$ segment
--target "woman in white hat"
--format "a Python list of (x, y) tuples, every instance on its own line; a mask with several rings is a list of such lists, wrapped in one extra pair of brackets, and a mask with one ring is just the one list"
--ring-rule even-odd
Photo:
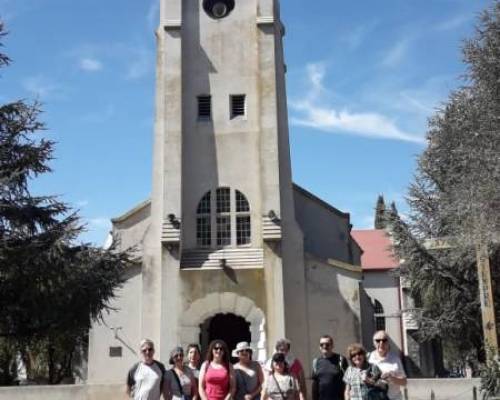
[(262, 385), (264, 379), (262, 369), (259, 363), (252, 360), (252, 349), (246, 341), (238, 343), (232, 353), (232, 357), (236, 357), (240, 360), (234, 366), (237, 388), (235, 400), (258, 400), (260, 397), (260, 393)]

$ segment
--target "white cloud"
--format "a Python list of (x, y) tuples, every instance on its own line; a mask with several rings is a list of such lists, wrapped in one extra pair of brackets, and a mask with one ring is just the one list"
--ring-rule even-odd
[(458, 15), (451, 18), (436, 25), (435, 30), (438, 31), (445, 31), (452, 30), (456, 29), (469, 22), (472, 16), (468, 15)]
[(58, 85), (54, 83), (47, 78), (41, 75), (37, 75), (35, 76), (29, 77), (23, 80), (22, 83), (23, 88), (27, 91), (33, 96), (46, 100), (48, 98), (60, 97), (62, 94), (62, 88)]
[(335, 133), (342, 133), (374, 138), (397, 140), (418, 143), (424, 143), (423, 137), (416, 134), (403, 131), (396, 124), (394, 120), (381, 114), (369, 111), (363, 112), (353, 112), (344, 107), (340, 110), (330, 104), (325, 100), (327, 91), (324, 87), (323, 82), (325, 74), (325, 68), (323, 64), (311, 64), (307, 66), (307, 74), (310, 85), (309, 92), (304, 95), (303, 100), (290, 102), (291, 108), (296, 111), (296, 115), (292, 115), (291, 123), (297, 125), (310, 127), (318, 130)]
[(361, 45), (362, 45), (364, 41), (368, 34), (374, 30), (378, 24), (378, 21), (374, 21), (374, 22), (367, 24), (351, 28), (348, 33), (340, 38), (341, 41), (347, 44), (347, 45), (351, 50), (355, 50)]
[(80, 59), (79, 64), (80, 69), (90, 72), (94, 72), (102, 70), (103, 66), (101, 62), (94, 58), (87, 57)]
[(381, 65), (385, 67), (394, 67), (400, 64), (404, 58), (408, 49), (409, 45), (409, 39), (402, 39), (395, 44), (392, 48), (388, 50), (382, 60)]

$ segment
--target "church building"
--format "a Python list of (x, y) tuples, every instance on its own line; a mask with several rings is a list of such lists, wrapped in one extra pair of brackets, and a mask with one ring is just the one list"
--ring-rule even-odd
[(146, 336), (156, 343), (156, 358), (167, 363), (169, 351), (176, 345), (199, 343), (204, 350), (209, 341), (216, 338), (224, 339), (232, 349), (238, 341), (248, 340), (254, 350), (254, 358), (263, 361), (272, 354), (275, 341), (283, 336), (291, 340), (293, 353), (302, 360), (307, 371), (317, 353), (319, 337), (325, 333), (334, 336), (336, 351), (343, 353), (349, 343), (361, 341), (360, 301), (361, 249), (351, 236), (350, 217), (292, 182), (285, 82), (286, 68), (283, 49), (284, 26), (280, 20), (279, 0), (159, 0), (161, 4), (157, 43), (156, 107), (151, 198), (113, 220), (113, 231), (123, 249), (133, 247), (138, 259), (137, 266), (127, 273), (127, 280), (112, 305), (116, 309), (93, 326), (89, 336), (88, 381), (92, 383), (123, 383), (126, 371), (138, 358), (138, 342)]

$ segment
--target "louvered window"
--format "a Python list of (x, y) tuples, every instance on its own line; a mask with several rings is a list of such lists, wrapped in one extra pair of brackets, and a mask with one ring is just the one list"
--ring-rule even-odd
[(241, 116), (245, 116), (246, 114), (246, 96), (244, 95), (232, 95), (231, 98), (231, 118), (235, 118)]
[(198, 96), (198, 119), (203, 120), (210, 120), (211, 118), (211, 96), (209, 95), (205, 95), (201, 96)]

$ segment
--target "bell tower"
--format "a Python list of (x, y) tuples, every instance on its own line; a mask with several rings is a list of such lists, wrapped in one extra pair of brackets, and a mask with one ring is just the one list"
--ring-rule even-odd
[[(304, 293), (304, 260), (302, 235), (295, 221), (290, 162), (282, 37), (284, 33), (277, 0), (161, 0), (160, 26), (157, 32), (157, 82), (151, 223), (144, 246), (142, 312), (142, 333), (156, 341), (163, 357), (174, 344), (198, 340), (201, 321), (186, 321), (190, 305), (204, 297), (214, 293), (242, 296), (255, 303), (265, 321), (259, 332), (252, 332), (252, 341), (263, 357), (270, 349), (269, 342), (286, 335), (306, 349), (307, 333), (302, 319), (306, 314), (304, 301), (293, 293)], [(206, 309), (213, 307), (207, 299)]]

